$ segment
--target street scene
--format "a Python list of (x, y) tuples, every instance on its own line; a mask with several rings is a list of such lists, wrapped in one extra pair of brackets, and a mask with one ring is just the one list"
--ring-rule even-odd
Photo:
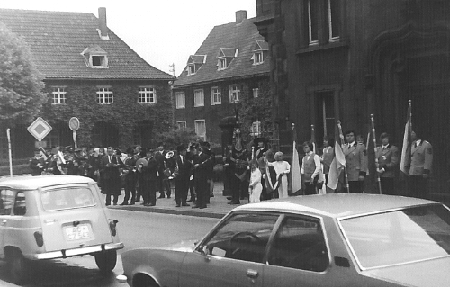
[(165, 3), (118, 2), (98, 0), (75, 2), (19, 0), (0, 4), (0, 286), (112, 286), (151, 287), (174, 286), (446, 286), (450, 279), (447, 270), (450, 263), (450, 112), (450, 72), (449, 65), (450, 29), (450, 3), (438, 0), (360, 0), (231, 0), (223, 7), (206, 0), (169, 0)]

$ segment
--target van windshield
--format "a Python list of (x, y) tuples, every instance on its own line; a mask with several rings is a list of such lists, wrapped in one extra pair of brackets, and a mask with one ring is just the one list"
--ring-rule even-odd
[(86, 207), (93, 206), (96, 204), (94, 196), (92, 192), (88, 187), (83, 187), (78, 186), (74, 187), (62, 188), (56, 189), (52, 189), (43, 191), (40, 195), (41, 202), (44, 210), (49, 211), (71, 209), (81, 208)]

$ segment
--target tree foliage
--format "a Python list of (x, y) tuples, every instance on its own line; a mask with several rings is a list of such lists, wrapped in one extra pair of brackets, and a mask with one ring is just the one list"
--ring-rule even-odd
[(199, 140), (199, 138), (193, 130), (189, 129), (174, 129), (164, 132), (158, 134), (156, 138), (157, 142), (161, 142), (164, 143), (166, 149), (173, 150), (175, 150), (178, 145), (183, 144), (187, 147), (188, 147), (189, 143), (194, 142)]
[[(273, 103), (268, 82), (260, 82), (258, 86), (259, 94), (255, 99), (248, 88), (242, 95), (242, 101), (238, 110), (239, 116), (239, 121), (241, 124), (240, 128), (243, 136), (250, 135), (252, 124), (256, 121), (260, 121), (261, 125), (261, 136), (269, 139), (273, 138), (274, 127), (273, 108)], [(248, 142), (250, 139), (243, 138)]]
[(0, 124), (7, 127), (13, 127), (14, 124), (30, 122), (40, 110), (42, 103), (47, 100), (47, 96), (41, 92), (44, 86), (41, 75), (35, 67), (31, 59), (31, 54), (28, 47), (24, 41), (6, 28), (1, 22), (0, 24)]

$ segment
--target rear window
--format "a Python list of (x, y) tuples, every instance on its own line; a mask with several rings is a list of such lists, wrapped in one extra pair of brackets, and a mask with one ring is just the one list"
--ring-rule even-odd
[(40, 195), (41, 202), (44, 210), (49, 211), (71, 209), (82, 208), (92, 206), (96, 204), (94, 195), (91, 190), (87, 187), (71, 187), (58, 189), (44, 190)]

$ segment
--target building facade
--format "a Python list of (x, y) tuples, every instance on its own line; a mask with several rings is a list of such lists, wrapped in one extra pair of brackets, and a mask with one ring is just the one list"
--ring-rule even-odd
[[(91, 14), (0, 9), (0, 20), (7, 28), (20, 37), (29, 45), (33, 62), (44, 77), (45, 91), (48, 95), (48, 102), (44, 104), (39, 115), (53, 127), (49, 134), (39, 145), (26, 129), (27, 125), (17, 126), (11, 132), (14, 158), (31, 156), (36, 145), (50, 147), (74, 145), (73, 134), (68, 125), (69, 118), (77, 117), (81, 125), (77, 133), (77, 146), (82, 147), (104, 147), (111, 146), (124, 148), (134, 144), (150, 146), (155, 133), (167, 130), (172, 126), (172, 116), (171, 87), (169, 82), (174, 80), (172, 76), (151, 66), (106, 26), (106, 8), (99, 8), (98, 18)], [(3, 133), (0, 137), (0, 155), (2, 159), (7, 158), (7, 143)]]
[[(448, 68), (450, 31), (450, 2), (440, 0), (399, 0), (257, 0), (257, 16), (255, 22), (260, 32), (268, 42), (271, 59), (271, 80), (277, 105), (276, 112), (279, 122), (295, 122), (300, 141), (310, 139), (310, 124), (315, 125), (318, 143), (324, 136), (335, 137), (335, 121), (340, 119), (344, 130), (353, 130), (367, 138), (370, 124), (370, 115), (374, 114), (376, 133), (387, 132), (392, 135), (394, 144), (401, 147), (409, 99), (412, 103), (412, 127), (433, 145), (434, 159), (432, 178), (430, 182), (435, 192), (448, 191), (450, 152), (448, 145), (450, 138), (449, 128), (450, 118), (448, 111), (450, 104), (450, 72)], [(289, 135), (288, 124), (280, 124), (280, 134)], [(280, 140), (289, 141), (289, 136), (280, 136)], [(369, 149), (369, 159), (374, 150)]]
[[(185, 69), (175, 82), (173, 91), (175, 104), (175, 121), (179, 127), (192, 129), (201, 137), (213, 143), (224, 147), (231, 142), (233, 130), (236, 126), (236, 114), (243, 113), (245, 99), (255, 99), (267, 93), (269, 73), (268, 46), (254, 24), (252, 19), (247, 19), (247, 11), (237, 11), (236, 16), (236, 22), (228, 23), (214, 27), (195, 54), (190, 56)], [(250, 120), (257, 122), (263, 122), (256, 113)], [(250, 136), (257, 136), (257, 130)], [(261, 126), (258, 132), (262, 133)]]

